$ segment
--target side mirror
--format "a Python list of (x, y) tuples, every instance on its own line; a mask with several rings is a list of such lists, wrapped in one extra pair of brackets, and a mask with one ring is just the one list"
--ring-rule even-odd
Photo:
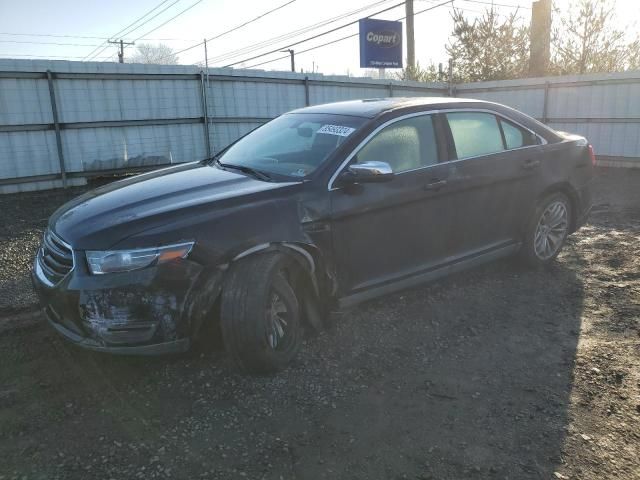
[(390, 181), (394, 176), (393, 170), (389, 164), (385, 162), (375, 161), (367, 161), (369, 162), (357, 163), (352, 164), (341, 176), (341, 183), (345, 184), (354, 183), (375, 183)]

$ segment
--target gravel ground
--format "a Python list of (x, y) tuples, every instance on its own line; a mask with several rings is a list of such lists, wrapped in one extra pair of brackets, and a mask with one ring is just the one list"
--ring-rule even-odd
[(601, 170), (596, 188), (596, 208), (589, 224), (572, 237), (556, 264), (546, 271), (528, 271), (504, 261), (370, 303), (338, 316), (334, 329), (307, 340), (295, 366), (273, 377), (247, 377), (236, 374), (224, 354), (212, 346), (171, 358), (117, 358), (76, 350), (52, 333), (34, 307), (26, 272), (49, 213), (69, 194), (54, 192), (1, 197), (2, 232), (0, 342), (0, 479), (258, 478), (455, 479), (640, 479), (640, 170)]

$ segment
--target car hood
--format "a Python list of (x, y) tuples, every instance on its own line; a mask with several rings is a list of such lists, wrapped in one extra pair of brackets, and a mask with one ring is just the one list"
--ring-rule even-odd
[(118, 181), (88, 192), (65, 204), (52, 215), (48, 226), (75, 249), (105, 249), (130, 236), (161, 225), (174, 222), (200, 207), (213, 208), (227, 200), (283, 188), (301, 182), (265, 182), (252, 177), (199, 162), (194, 162), (164, 169)]

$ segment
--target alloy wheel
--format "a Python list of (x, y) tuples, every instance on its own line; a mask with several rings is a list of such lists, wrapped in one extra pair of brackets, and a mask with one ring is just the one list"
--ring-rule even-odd
[(536, 227), (534, 237), (534, 250), (537, 257), (544, 261), (553, 257), (560, 249), (568, 231), (568, 209), (564, 202), (560, 201), (555, 201), (547, 205), (540, 218)]
[(289, 323), (289, 310), (285, 302), (277, 292), (272, 292), (267, 306), (266, 315), (266, 335), (268, 345), (274, 350), (278, 350), (286, 347), (286, 339)]

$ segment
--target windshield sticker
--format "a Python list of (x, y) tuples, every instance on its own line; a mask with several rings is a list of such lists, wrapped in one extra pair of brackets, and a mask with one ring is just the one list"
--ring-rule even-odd
[(356, 129), (354, 128), (336, 125), (330, 125), (328, 124), (321, 127), (317, 132), (319, 134), (328, 134), (346, 137), (352, 133)]

